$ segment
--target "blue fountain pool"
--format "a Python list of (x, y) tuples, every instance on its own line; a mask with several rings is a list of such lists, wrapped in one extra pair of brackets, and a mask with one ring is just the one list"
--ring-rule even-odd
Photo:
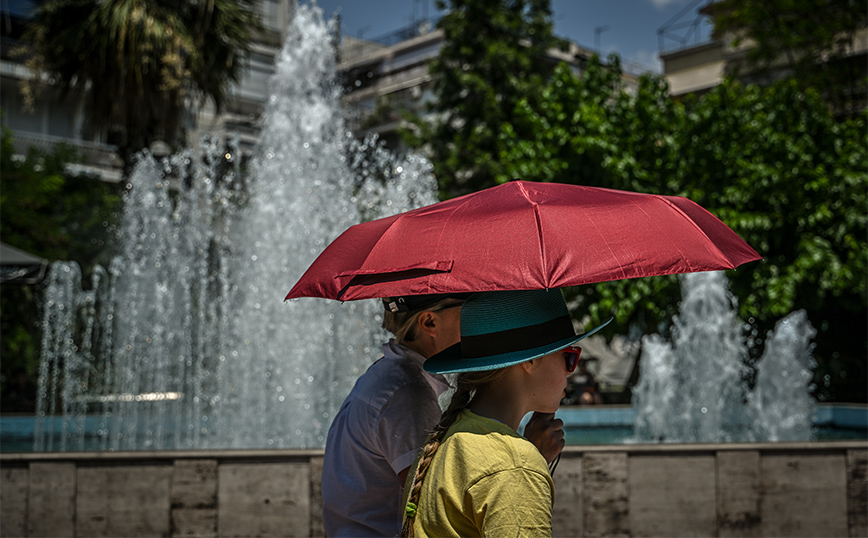
[[(571, 407), (561, 408), (556, 415), (565, 422), (565, 437), (568, 445), (578, 445), (619, 444), (631, 442), (634, 432), (633, 426), (637, 411), (630, 406), (606, 406), (597, 408), (581, 407)], [(811, 441), (852, 440), (868, 440), (868, 407), (857, 405), (821, 405), (816, 408), (811, 434)]]
[[(603, 406), (599, 407), (563, 407), (556, 413), (565, 423), (566, 440), (569, 445), (594, 445), (631, 443), (636, 412), (630, 406)], [(868, 440), (868, 405), (818, 405), (813, 423), (811, 441), (850, 440)], [(46, 429), (52, 431), (52, 441), (45, 445), (52, 451), (106, 451), (105, 440), (101, 434), (101, 417), (92, 416), (72, 425), (67, 422), (65, 431), (63, 420), (59, 417), (46, 421)], [(34, 452), (34, 433), (35, 419), (31, 416), (7, 416), (0, 416), (0, 453)], [(85, 431), (85, 436), (71, 436), (77, 440), (63, 443), (63, 436), (73, 428)], [(268, 446), (249, 446), (243, 448), (272, 448)], [(150, 450), (149, 446), (142, 446), (142, 450)], [(172, 446), (170, 441), (162, 446)]]

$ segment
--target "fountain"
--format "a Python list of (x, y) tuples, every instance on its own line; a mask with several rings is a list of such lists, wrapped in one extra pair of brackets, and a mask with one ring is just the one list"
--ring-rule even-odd
[(747, 367), (748, 347), (742, 324), (735, 315), (735, 300), (729, 292), (725, 275), (721, 271), (682, 275), (682, 301), (679, 315), (674, 318), (671, 344), (658, 335), (644, 336), (639, 381), (632, 396), (635, 413), (634, 435), (636, 441), (708, 442), (810, 441), (814, 404), (808, 389), (815, 363), (811, 353), (810, 339), (817, 333), (810, 324), (804, 311), (797, 311), (780, 320), (766, 340), (763, 354), (759, 361), (754, 388), (750, 388), (751, 373)]
[(429, 163), (418, 157), (396, 158), (373, 139), (358, 142), (346, 129), (340, 111), (330, 31), (319, 8), (301, 5), (292, 23), (273, 76), (259, 148), (247, 173), (241, 173), (234, 148), (211, 137), (204, 139), (198, 155), (189, 150), (159, 161), (144, 152), (130, 178), (120, 234), (122, 248), (107, 270), (97, 267), (88, 290), (82, 290), (80, 270), (74, 263), (55, 263), (47, 286), (43, 346), (34, 447), (37, 451), (217, 448), (321, 448), (333, 414), (359, 374), (375, 358), (385, 333), (379, 327), (379, 307), (373, 300), (344, 303), (313, 298), (283, 302), (284, 295), (323, 248), (349, 225), (436, 202), (436, 185)]
[[(378, 327), (379, 306), (373, 301), (339, 303), (316, 298), (282, 302), (283, 295), (332, 239), (353, 223), (436, 202), (436, 186), (429, 163), (418, 157), (396, 158), (372, 139), (359, 142), (346, 130), (339, 109), (330, 31), (318, 8), (301, 5), (276, 67), (258, 152), (248, 170), (241, 172), (233, 145), (206, 137), (199, 152), (189, 150), (159, 161), (145, 151), (131, 176), (120, 234), (122, 248), (107, 270), (98, 267), (85, 291), (77, 265), (59, 262), (52, 267), (46, 298), (43, 349), (34, 447), (36, 451), (321, 447), (332, 416), (360, 373), (376, 357), (385, 334)], [(809, 342), (814, 333), (802, 312), (787, 317), (768, 340), (752, 392), (745, 387), (747, 353), (722, 273), (686, 275), (683, 301), (670, 344), (655, 336), (645, 339), (640, 383), (635, 392), (635, 434), (638, 441), (734, 441), (807, 439), (813, 404), (806, 390), (812, 364)]]

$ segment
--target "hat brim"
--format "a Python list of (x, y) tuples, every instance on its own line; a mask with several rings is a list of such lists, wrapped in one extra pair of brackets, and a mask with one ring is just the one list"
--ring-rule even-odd
[(506, 367), (539, 358), (573, 345), (585, 338), (594, 334), (610, 323), (614, 318), (610, 318), (598, 326), (584, 333), (559, 340), (539, 347), (483, 357), (475, 358), (466, 358), (462, 356), (461, 342), (457, 343), (434, 355), (425, 361), (424, 368), (427, 372), (440, 374), (483, 371)]

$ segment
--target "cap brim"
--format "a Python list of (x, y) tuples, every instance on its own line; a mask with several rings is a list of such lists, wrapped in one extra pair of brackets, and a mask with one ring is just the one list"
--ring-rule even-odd
[(582, 334), (573, 336), (539, 347), (496, 355), (476, 358), (464, 358), (462, 354), (461, 343), (457, 343), (434, 355), (425, 361), (424, 368), (428, 372), (442, 374), (491, 370), (510, 366), (541, 357), (570, 346), (599, 331), (611, 322), (614, 318), (610, 318), (598, 326)]
[(424, 309), (440, 301), (447, 299), (465, 300), (473, 293), (470, 292), (466, 293), (431, 294), (427, 295), (408, 296), (384, 298), (381, 299), (386, 310), (394, 312), (412, 312)]

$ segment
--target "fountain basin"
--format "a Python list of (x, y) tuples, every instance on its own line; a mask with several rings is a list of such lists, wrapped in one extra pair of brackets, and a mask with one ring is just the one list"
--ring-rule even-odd
[[(646, 444), (632, 441), (636, 411), (633, 407), (612, 405), (595, 407), (566, 406), (559, 409), (556, 415), (565, 422), (567, 445)], [(868, 406), (852, 404), (820, 404), (815, 411), (811, 441), (852, 440), (868, 440)], [(52, 441), (45, 446), (53, 447), (45, 452), (109, 451), (101, 434), (103, 418), (99, 416), (87, 416), (71, 424), (67, 421), (65, 428), (62, 416), (45, 420), (46, 432), (51, 432)], [(36, 420), (31, 416), (0, 416), (0, 453), (34, 452), (34, 428)], [(171, 446), (171, 438), (174, 428), (170, 422), (165, 427), (166, 437), (162, 446)], [(273, 448), (266, 443), (240, 447), (247, 449), (266, 449)], [(64, 431), (74, 433), (74, 441), (63, 442)], [(153, 450), (143, 442), (141, 450)], [(175, 449), (196, 448), (192, 447), (171, 447)], [(215, 447), (216, 450), (230, 447)], [(84, 436), (78, 435), (83, 430)]]

